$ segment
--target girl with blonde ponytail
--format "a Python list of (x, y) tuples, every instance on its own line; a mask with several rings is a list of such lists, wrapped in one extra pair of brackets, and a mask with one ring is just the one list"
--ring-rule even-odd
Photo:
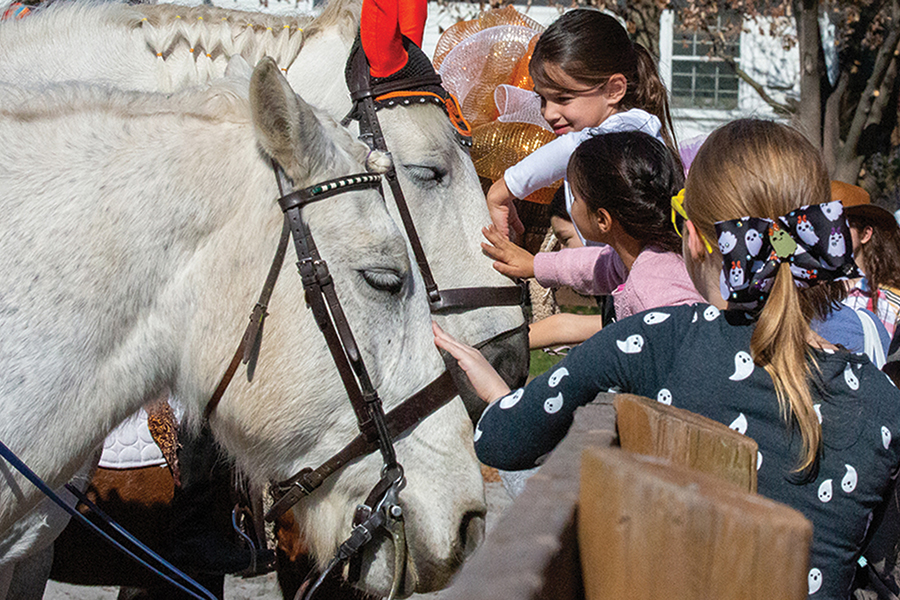
[(866, 357), (829, 344), (809, 328), (810, 319), (841, 294), (842, 281), (857, 276), (848, 227), (840, 201), (831, 201), (829, 180), (819, 153), (798, 132), (777, 123), (744, 119), (724, 126), (709, 136), (692, 165), (684, 192), (672, 199), (672, 223), (683, 238), (683, 253), (690, 278), (709, 304), (655, 308), (614, 323), (570, 352), (562, 362), (521, 389), (512, 393), (481, 355), (435, 328), (436, 344), (455, 355), (481, 397), (490, 402), (475, 430), (475, 449), (482, 462), (508, 471), (533, 467), (566, 433), (576, 408), (593, 400), (597, 393), (614, 387), (702, 414), (753, 438), (758, 444), (758, 492), (800, 510), (814, 525), (809, 577), (811, 599), (846, 600), (871, 514), (883, 506), (900, 464), (900, 392)]
[[(819, 153), (795, 130), (764, 121), (742, 120), (717, 130), (710, 146), (736, 158), (728, 163), (707, 152), (699, 153), (698, 173), (686, 182), (684, 207), (696, 232), (707, 239), (718, 239), (714, 223), (751, 215), (773, 220), (799, 207), (826, 203), (830, 198), (830, 181)], [(815, 363), (810, 344), (824, 343), (808, 326), (815, 311), (808, 300), (804, 307), (804, 296), (818, 292), (816, 288), (799, 289), (794, 283), (790, 261), (781, 261), (774, 269), (770, 266), (766, 285), (771, 286), (751, 339), (751, 356), (756, 364), (763, 367), (772, 378), (783, 416), (788, 423), (794, 416), (801, 433), (803, 451), (799, 461), (798, 470), (811, 468), (820, 449), (821, 429), (809, 387), (814, 374)], [(702, 253), (686, 258), (689, 270), (706, 258)], [(757, 175), (766, 172), (778, 175), (777, 186)], [(850, 243), (849, 230), (844, 233), (846, 249)], [(755, 309), (760, 301), (750, 300)], [(845, 278), (849, 271), (841, 272)]]

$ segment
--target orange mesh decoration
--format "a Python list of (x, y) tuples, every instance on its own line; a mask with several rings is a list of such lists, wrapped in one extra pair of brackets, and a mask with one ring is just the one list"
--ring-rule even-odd
[(534, 83), (528, 69), (530, 61), (534, 51), (535, 45), (539, 36), (535, 36), (529, 44), (525, 54), (520, 58), (515, 67), (511, 76), (510, 85), (528, 90), (534, 90)]
[[(484, 12), (477, 19), (458, 23), (446, 30), (437, 43), (433, 63), (441, 74), (445, 87), (459, 99), (463, 115), (471, 125), (473, 132), (472, 158), (479, 176), (495, 181), (501, 177), (505, 170), (539, 147), (556, 137), (540, 116), (538, 99), (526, 91), (534, 89), (528, 67), (538, 35), (545, 29), (532, 19), (520, 13), (510, 5), (503, 8)], [(526, 200), (548, 204), (558, 185), (533, 193)]]
[(477, 85), (471, 89), (462, 106), (464, 115), (472, 115), (470, 122), (474, 128), (492, 121), (499, 117), (494, 100), (494, 90), (497, 84), (511, 82), (510, 74), (514, 72), (521, 56), (527, 50), (520, 42), (511, 40), (499, 40), (491, 44), (489, 57), (481, 73), (480, 80), (485, 83), (497, 82), (493, 85)]
[(489, 27), (504, 25), (517, 25), (530, 28), (539, 33), (545, 29), (538, 22), (520, 13), (511, 4), (503, 8), (490, 10), (483, 13), (476, 19), (469, 21), (462, 21), (451, 26), (443, 33), (436, 46), (433, 59), (434, 68), (438, 70), (447, 54), (451, 50), (460, 42), (468, 37)]

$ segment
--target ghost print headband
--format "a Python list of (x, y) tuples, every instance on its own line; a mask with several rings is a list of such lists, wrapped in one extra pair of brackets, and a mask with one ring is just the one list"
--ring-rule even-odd
[(718, 245), (724, 261), (721, 285), (722, 297), (729, 302), (756, 305), (765, 300), (770, 291), (780, 264), (788, 262), (796, 287), (806, 288), (821, 282), (843, 280), (861, 276), (853, 260), (850, 234), (840, 200), (800, 207), (774, 220), (764, 218), (748, 217), (715, 223)]

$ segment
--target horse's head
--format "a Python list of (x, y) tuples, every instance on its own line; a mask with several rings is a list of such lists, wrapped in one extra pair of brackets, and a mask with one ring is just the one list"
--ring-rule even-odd
[[(353, 410), (325, 343), (304, 300), (300, 279), (293, 268), (285, 268), (270, 304), (258, 366), (253, 383), (233, 381), (233, 402), (226, 396), (210, 420), (217, 435), (237, 457), (238, 464), (253, 476), (285, 480), (302, 468), (319, 466), (358, 434)], [(419, 273), (411, 269), (404, 240), (386, 212), (380, 194), (373, 190), (340, 194), (303, 208), (303, 215), (334, 280), (335, 289), (368, 372), (388, 411), (436, 378), (445, 368), (432, 340), (429, 312)], [(462, 404), (455, 399), (396, 440), (397, 455), (408, 482), (399, 499), (406, 517), (410, 553), (406, 591), (427, 590), (444, 585), (483, 531), (484, 502), (480, 476), (471, 443), (471, 427)], [(330, 118), (318, 114), (293, 92), (275, 63), (264, 58), (253, 72), (249, 91), (253, 120), (261, 148), (283, 168), (297, 189), (362, 171), (386, 158), (370, 151)], [(351, 463), (300, 504), (297, 514), (313, 554), (325, 563), (349, 534), (354, 511), (380, 477), (381, 458), (376, 454)], [(364, 553), (362, 586), (377, 592), (387, 592), (393, 575), (392, 544), (381, 538)]]
[[(481, 249), (481, 228), (490, 222), (483, 191), (473, 165), (446, 111), (436, 104), (416, 98), (408, 104), (401, 101), (377, 111), (387, 148), (393, 157), (399, 180), (413, 222), (438, 288), (442, 290), (511, 286), (509, 279), (495, 271)], [(344, 69), (358, 26), (358, 1), (330, 2), (321, 17), (308, 28), (308, 36), (297, 59), (288, 71), (288, 77), (298, 89), (308, 90), (311, 100), (339, 119), (351, 109), (347, 87), (316, 84), (322, 73)], [(514, 385), (524, 383), (528, 364), (527, 332), (522, 326), (525, 319), (517, 306), (494, 306), (489, 308), (455, 309), (433, 315), (439, 324), (458, 339), (473, 345), (487, 344), (480, 348), (507, 381)], [(479, 415), (484, 405), (471, 389), (466, 378), (462, 376), (456, 378), (471, 415)], [(396, 202), (388, 199), (388, 208), (399, 224), (400, 218)], [(413, 48), (418, 60), (428, 61), (417, 49)], [(457, 369), (453, 360), (450, 369)], [(515, 329), (512, 335), (502, 335)]]
[[(3, 38), (17, 40), (0, 48), (5, 80), (98, 82), (131, 90), (166, 91), (205, 82), (221, 74), (228, 56), (278, 55), (291, 81), (310, 101), (318, 91), (341, 90), (340, 101), (324, 104), (335, 119), (350, 105), (342, 75), (349, 46), (341, 47), (344, 31), (358, 21), (358, 2), (329, 3), (325, 20), (310, 27), (311, 53), (297, 56), (306, 23), (205, 7), (183, 10), (150, 5), (89, 4), (75, 7), (63, 2), (17, 23), (3, 25)], [(216, 433), (253, 477), (282, 479), (329, 456), (355, 435), (354, 418), (322, 337), (306, 306), (296, 271), (286, 268), (271, 300), (253, 386), (236, 378), (211, 419)], [(328, 267), (370, 375), (388, 409), (433, 379), (443, 366), (433, 343), (421, 277), (410, 265), (406, 248), (374, 190), (341, 195), (302, 209)], [(193, 148), (174, 159), (164, 155), (154, 168), (179, 170), (145, 178), (159, 183), (156, 197), (170, 197), (174, 189), (164, 177), (182, 182), (195, 180), (201, 168), (210, 176), (203, 186), (218, 186), (219, 197), (274, 187), (274, 177), (262, 167), (274, 156), (298, 188), (365, 169), (368, 149), (294, 95), (269, 63), (258, 69), (252, 94), (259, 151), (254, 147), (252, 174), (225, 162), (224, 147), (211, 159)], [(400, 439), (396, 448), (410, 483), (401, 495), (410, 525), (411, 584), (425, 590), (445, 582), (463, 550), (461, 530), (478, 529), (483, 502), (471, 441), (471, 426), (458, 403), (450, 403)], [(161, 373), (195, 371), (197, 377), (176, 390), (187, 396), (216, 384), (205, 379), (219, 376), (225, 337), (235, 334), (220, 315), (244, 314), (251, 306), (266, 274), (260, 256), (274, 252), (280, 217), (276, 206), (266, 205), (262, 215), (231, 219), (228, 252), (209, 260), (219, 270), (210, 278), (217, 306), (203, 325), (173, 335), (176, 342), (198, 349), (198, 356), (173, 358)], [(380, 467), (377, 458), (355, 461), (303, 504), (308, 511), (297, 511), (316, 555), (324, 562), (350, 529), (352, 507), (362, 499)], [(485, 258), (462, 262), (478, 250), (473, 237), (456, 237), (460, 219), (471, 210), (484, 210), (481, 194), (474, 199), (454, 185), (443, 194), (410, 194), (410, 203), (422, 207), (431, 201), (472, 203), (453, 211), (450, 220), (433, 224), (440, 238), (423, 240), (429, 254), (447, 253), (461, 258), (441, 262), (435, 273), (440, 285), (454, 285), (474, 265), (485, 276), (496, 277)], [(462, 316), (446, 327), (469, 342), (478, 341), (515, 319), (478, 317), (477, 336), (461, 329), (471, 316)], [(367, 585), (383, 588), (388, 578), (384, 552), (364, 564)], [(260, 269), (258, 282), (243, 281), (245, 296), (223, 288), (252, 263)], [(163, 235), (191, 227), (204, 234), (194, 213), (169, 227), (159, 227)], [(292, 73), (301, 62), (307, 71), (306, 83), (298, 87)], [(465, 189), (477, 193), (477, 181), (469, 165)], [(243, 125), (223, 123), (217, 133), (235, 134)], [(173, 215), (195, 205), (170, 199)], [(195, 305), (190, 302), (181, 311), (194, 317)], [(411, 154), (397, 151), (406, 165)], [(201, 122), (217, 123), (214, 114)], [(460, 241), (473, 248), (461, 252)], [(409, 176), (400, 168), (405, 186)]]

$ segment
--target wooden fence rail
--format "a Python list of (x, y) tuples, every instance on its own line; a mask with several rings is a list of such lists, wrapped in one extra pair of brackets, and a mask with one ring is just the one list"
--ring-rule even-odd
[[(756, 444), (752, 440), (706, 418), (631, 395), (600, 394), (595, 402), (578, 409), (568, 434), (497, 523), (480, 549), (470, 558), (443, 597), (447, 600), (581, 600), (715, 599), (720, 600), (802, 600), (806, 598), (806, 566), (812, 529), (808, 521), (794, 510), (756, 495)], [(619, 447), (625, 447), (666, 460), (641, 458)], [(749, 584), (748, 574), (765, 574), (762, 584)]]

